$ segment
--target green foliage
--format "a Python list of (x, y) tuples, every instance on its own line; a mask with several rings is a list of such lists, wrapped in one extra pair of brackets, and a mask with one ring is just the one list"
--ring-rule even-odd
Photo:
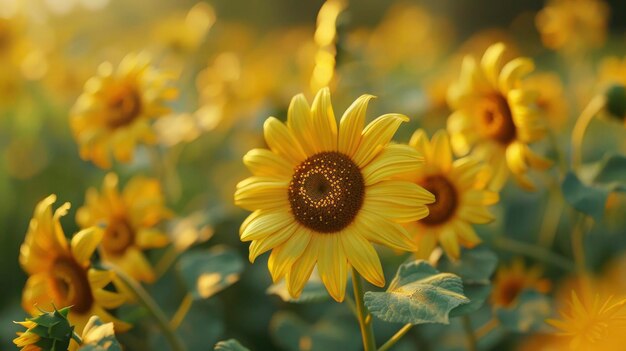
[(626, 86), (619, 84), (614, 84), (607, 89), (605, 94), (607, 102), (606, 103), (606, 109), (609, 114), (613, 117), (619, 120), (623, 120), (626, 116)]
[(70, 342), (74, 335), (74, 327), (70, 325), (70, 323), (67, 317), (71, 307), (66, 307), (59, 310), (56, 309), (51, 312), (42, 311), (42, 313), (36, 317), (29, 319), (28, 320), (36, 324), (35, 328), (29, 329), (31, 333), (38, 335), (41, 339), (35, 344), (46, 351), (66, 351), (69, 347)]
[(590, 172), (591, 178), (593, 183), (607, 186), (611, 189), (617, 191), (626, 191), (626, 156), (614, 154), (607, 154), (598, 162), (591, 167)]
[(87, 325), (83, 334), (83, 343), (79, 349), (81, 351), (121, 351), (122, 349), (114, 333), (113, 323), (104, 323), (98, 316), (92, 316)]
[(218, 246), (206, 251), (194, 251), (186, 253), (181, 257), (178, 265), (179, 271), (188, 289), (195, 300), (209, 298), (218, 292), (238, 281), (240, 275), (244, 268), (244, 264), (240, 255), (233, 250), (222, 246)]
[(466, 297), (470, 299), (469, 303), (461, 305), (453, 309), (450, 313), (450, 317), (456, 317), (471, 313), (479, 309), (484, 303), (491, 291), (491, 283), (490, 278), (497, 266), (498, 260), (497, 256), (485, 246), (480, 246), (473, 249), (463, 249), (459, 260), (453, 261), (449, 259), (446, 255), (442, 256), (437, 266), (438, 270), (455, 274), (461, 277), (463, 284), (463, 291)]
[(330, 297), (325, 287), (320, 279), (313, 276), (312, 277), (305, 286), (299, 298), (292, 298), (289, 294), (284, 280), (281, 281), (270, 286), (267, 290), (267, 294), (274, 294), (280, 297), (284, 302), (299, 303), (308, 303), (325, 301), (329, 299)]
[(606, 201), (609, 193), (608, 189), (596, 186), (589, 186), (582, 183), (574, 173), (568, 172), (562, 184), (562, 191), (565, 199), (572, 207), (581, 212), (592, 217), (598, 222), (603, 218)]
[(502, 325), (509, 330), (519, 332), (529, 332), (543, 325), (545, 319), (549, 317), (551, 313), (551, 308), (548, 298), (544, 295), (533, 290), (528, 290), (521, 293), (514, 308), (502, 308), (495, 311)]
[(448, 324), (450, 311), (460, 305), (469, 303), (469, 299), (463, 295), (463, 286), (461, 278), (451, 273), (441, 273), (425, 261), (419, 260), (402, 264), (386, 292), (366, 292), (364, 298), (365, 304), (372, 314), (385, 321), (390, 322), (419, 324), (426, 323), (437, 323)]
[(241, 345), (237, 340), (233, 339), (227, 339), (229, 340), (221, 341), (219, 342), (215, 345), (214, 350), (219, 351), (249, 351), (249, 349)]

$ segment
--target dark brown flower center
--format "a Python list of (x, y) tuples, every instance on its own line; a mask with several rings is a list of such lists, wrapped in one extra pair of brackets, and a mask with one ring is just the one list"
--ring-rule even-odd
[(126, 83), (121, 83), (120, 85), (115, 87), (110, 93), (106, 102), (108, 110), (107, 121), (108, 128), (115, 129), (128, 125), (140, 115), (142, 106), (141, 96), (135, 87)]
[(500, 143), (507, 145), (515, 139), (516, 135), (516, 127), (514, 123), (509, 105), (505, 97), (499, 94), (495, 94), (487, 97), (479, 104), (477, 114), (479, 122), (480, 133), (485, 137), (495, 140)]
[(58, 257), (54, 263), (51, 272), (52, 281), (50, 294), (56, 298), (56, 302), (64, 306), (73, 306), (71, 310), (81, 314), (89, 312), (94, 302), (92, 291), (87, 276), (87, 270), (78, 264), (73, 258), (65, 257)]
[(429, 209), (429, 215), (421, 220), (419, 222), (429, 225), (438, 225), (447, 221), (455, 212), (458, 204), (458, 196), (455, 187), (450, 183), (446, 177), (439, 175), (425, 177), (419, 184), (435, 196), (435, 202), (427, 205)]
[(522, 291), (524, 287), (524, 283), (521, 279), (517, 278), (514, 278), (503, 281), (501, 287), (497, 291), (496, 303), (504, 307), (508, 307), (512, 305), (516, 300), (519, 295)]
[(127, 217), (121, 216), (119, 217), (114, 217), (107, 226), (103, 237), (102, 246), (103, 250), (109, 255), (118, 256), (123, 254), (129, 246), (133, 245), (135, 241), (135, 231)]
[(323, 152), (308, 158), (296, 168), (288, 190), (288, 197), (294, 217), (303, 225), (318, 232), (329, 233), (340, 231), (352, 222), (361, 208), (365, 193), (365, 185), (360, 169), (348, 156), (337, 152)]

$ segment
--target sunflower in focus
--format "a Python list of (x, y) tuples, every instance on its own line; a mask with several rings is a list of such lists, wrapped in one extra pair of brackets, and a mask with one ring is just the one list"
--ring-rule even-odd
[(289, 107), (286, 125), (272, 116), (264, 123), (264, 133), (269, 149), (253, 149), (244, 156), (244, 162), (254, 175), (239, 183), (234, 197), (237, 205), (253, 212), (243, 223), (240, 229), (241, 241), (251, 241), (249, 258), (252, 262), (262, 253), (271, 250), (268, 266), (274, 282), (284, 277), (291, 297), (298, 297), (316, 265), (320, 276), (330, 295), (339, 302), (344, 299), (348, 268), (352, 266), (373, 285), (384, 286), (385, 282), (379, 257), (371, 242), (378, 243), (398, 250), (415, 251), (416, 247), (409, 233), (401, 224), (416, 221), (429, 215), (426, 204), (434, 202), (434, 196), (423, 188), (408, 181), (392, 179), (401, 174), (416, 170), (423, 159), (414, 149), (406, 145), (389, 144), (400, 123), (408, 121), (406, 115), (388, 114), (379, 117), (365, 127), (365, 116), (368, 103), (373, 96), (364, 94), (350, 106), (337, 126), (327, 87), (317, 93), (311, 107), (302, 94), (294, 96)]
[(551, 286), (550, 281), (542, 277), (543, 273), (542, 269), (537, 266), (531, 268), (527, 267), (522, 259), (515, 259), (510, 266), (501, 266), (497, 272), (493, 282), (493, 288), (491, 296), (491, 301), (494, 307), (503, 308), (512, 308), (516, 303), (519, 296), (526, 290), (534, 290), (540, 293), (549, 293)]
[(447, 255), (453, 259), (458, 259), (460, 255), (460, 245), (472, 248), (481, 241), (473, 229), (471, 225), (476, 224), (488, 223), (494, 219), (493, 215), (488, 211), (488, 206), (498, 203), (499, 197), (497, 193), (486, 189), (490, 175), (488, 167), (474, 159), (467, 157), (454, 161), (450, 145), (448, 134), (442, 130), (438, 131), (430, 141), (424, 131), (420, 129), (414, 133), (409, 143), (420, 155), (424, 155), (425, 165), (415, 172), (411, 173), (408, 179), (426, 189), (435, 196), (435, 202), (427, 205), (429, 209), (428, 216), (407, 226), (414, 234), (419, 248), (418, 257), (426, 259), (439, 242)]
[(155, 227), (164, 219), (170, 217), (171, 213), (165, 206), (160, 184), (157, 180), (140, 177), (132, 178), (121, 192), (118, 189), (118, 177), (113, 173), (106, 174), (100, 194), (95, 188), (89, 189), (86, 194), (85, 205), (77, 211), (76, 219), (78, 224), (83, 228), (94, 226), (100, 226), (104, 228), (104, 232), (100, 248), (102, 259), (118, 266), (135, 279), (145, 282), (154, 282), (155, 276), (152, 267), (142, 251), (146, 249), (165, 247), (169, 242), (167, 235)]
[(609, 15), (609, 7), (603, 0), (549, 0), (544, 8), (537, 14), (536, 23), (544, 45), (551, 49), (569, 52), (580, 52), (585, 49), (601, 46), (606, 41)]
[(506, 48), (501, 42), (488, 47), (479, 65), (472, 56), (465, 56), (459, 80), (452, 84), (448, 91), (448, 102), (453, 112), (448, 119), (447, 126), (451, 136), (452, 147), (457, 154), (464, 155), (471, 152), (480, 159), (487, 160), (493, 168), (494, 175), (490, 187), (500, 189), (504, 184), (510, 172), (520, 185), (529, 190), (534, 190), (534, 185), (526, 174), (529, 167), (543, 170), (550, 166), (551, 162), (541, 157), (530, 149), (529, 144), (544, 137), (545, 129), (537, 104), (538, 92), (524, 88), (520, 81), (522, 77), (533, 70), (533, 61), (527, 58), (516, 58), (503, 64), (502, 57)]
[(99, 315), (103, 320), (114, 322), (119, 330), (126, 330), (129, 326), (113, 317), (105, 310), (116, 308), (123, 304), (127, 298), (123, 295), (104, 288), (111, 284), (118, 285), (113, 271), (91, 268), (90, 258), (104, 236), (102, 230), (93, 227), (77, 232), (68, 244), (59, 219), (68, 213), (69, 203), (64, 204), (52, 214), (52, 206), (56, 200), (56, 195), (50, 195), (37, 205), (24, 242), (21, 246), (19, 260), (21, 265), (29, 276), (23, 291), (22, 301), (23, 309), (36, 316), (43, 309), (52, 310), (56, 306), (73, 306), (68, 317), (72, 325), (81, 330), (92, 315)]
[(87, 81), (83, 93), (77, 100), (71, 112), (70, 123), (75, 139), (79, 145), (81, 157), (86, 160), (90, 160), (103, 169), (111, 167), (110, 153), (119, 161), (129, 163), (132, 159), (136, 143), (154, 144), (158, 141), (150, 121), (170, 112), (164, 103), (175, 98), (177, 91), (170, 86), (170, 77), (152, 67), (148, 56), (140, 54), (132, 54), (126, 56), (115, 70), (110, 62), (102, 63), (98, 68), (98, 74)]
[(617, 298), (611, 297), (603, 298), (598, 295), (587, 297), (583, 294), (580, 298), (572, 289), (570, 300), (566, 309), (560, 311), (561, 318), (546, 321), (559, 330), (559, 335), (569, 340), (569, 349), (573, 351), (601, 350), (606, 351), (619, 351), (624, 349), (624, 335), (626, 328), (626, 297)]

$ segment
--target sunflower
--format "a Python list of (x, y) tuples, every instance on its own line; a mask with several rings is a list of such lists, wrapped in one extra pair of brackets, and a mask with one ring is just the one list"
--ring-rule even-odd
[(493, 288), (491, 296), (491, 301), (494, 306), (500, 308), (510, 308), (515, 305), (520, 294), (526, 290), (534, 290), (541, 293), (548, 293), (551, 286), (550, 281), (542, 277), (543, 272), (541, 268), (536, 266), (530, 268), (526, 267), (522, 259), (515, 259), (510, 266), (501, 266), (497, 272), (493, 282)]
[(103, 233), (99, 228), (93, 227), (78, 232), (68, 243), (60, 223), (60, 217), (66, 215), (70, 206), (68, 202), (52, 213), (52, 206), (56, 199), (56, 195), (50, 195), (39, 203), (36, 208), (23, 244), (21, 246), (19, 260), (21, 265), (29, 276), (23, 291), (22, 304), (26, 311), (34, 315), (40, 314), (41, 309), (52, 310), (56, 306), (73, 306), (69, 314), (69, 320), (78, 330), (82, 329), (92, 315), (97, 315), (106, 321), (112, 321), (122, 330), (128, 329), (128, 325), (114, 318), (105, 310), (116, 308), (124, 303), (126, 299), (123, 295), (104, 288), (111, 283), (118, 284), (113, 271), (91, 268), (90, 258), (102, 239)]
[(76, 220), (80, 227), (85, 228), (97, 225), (104, 227), (104, 233), (100, 249), (103, 261), (110, 262), (118, 266), (138, 281), (150, 282), (154, 281), (155, 277), (152, 267), (142, 252), (145, 249), (165, 247), (169, 241), (167, 235), (155, 227), (163, 219), (170, 217), (171, 213), (165, 206), (160, 184), (157, 180), (141, 177), (132, 178), (120, 194), (118, 187), (118, 177), (113, 173), (109, 173), (105, 177), (100, 194), (96, 189), (92, 188), (87, 191), (85, 205), (77, 211)]
[(425, 165), (416, 172), (410, 174), (408, 179), (426, 189), (435, 196), (435, 202), (428, 205), (429, 215), (419, 221), (406, 225), (414, 233), (419, 249), (418, 258), (428, 258), (438, 241), (450, 258), (457, 259), (460, 254), (459, 244), (471, 248), (480, 242), (480, 238), (476, 235), (471, 225), (476, 224), (488, 223), (494, 219), (493, 215), (488, 211), (488, 206), (498, 203), (499, 197), (497, 193), (486, 189), (490, 176), (488, 167), (470, 157), (466, 157), (453, 161), (448, 134), (442, 130), (438, 131), (430, 141), (424, 131), (420, 129), (415, 132), (410, 140), (409, 145), (425, 158)]
[(528, 58), (516, 58), (502, 65), (502, 57), (506, 48), (501, 42), (488, 47), (479, 65), (472, 56), (466, 56), (463, 62), (460, 79), (449, 87), (448, 94), (449, 105), (454, 111), (449, 117), (447, 126), (450, 133), (453, 149), (457, 154), (464, 155), (471, 151), (479, 158), (488, 160), (493, 167), (494, 175), (491, 186), (495, 189), (502, 188), (510, 171), (522, 187), (532, 191), (535, 187), (526, 174), (528, 168), (546, 169), (551, 163), (533, 152), (528, 144), (544, 137), (545, 129), (537, 105), (538, 94), (521, 86), (521, 77), (533, 70), (534, 63)]
[(571, 299), (568, 303), (568, 309), (560, 311), (561, 320), (550, 319), (546, 322), (560, 330), (559, 335), (569, 338), (569, 349), (573, 351), (599, 350), (608, 351), (618, 351), (624, 349), (624, 335), (626, 328), (626, 298), (622, 297), (618, 299), (613, 297), (603, 298), (598, 295), (592, 297), (578, 296), (577, 292), (571, 290)]
[(22, 351), (42, 351), (42, 348), (37, 345), (41, 339), (34, 331), (37, 326), (37, 324), (33, 322), (26, 320), (28, 321), (19, 322), (17, 323), (28, 329), (26, 331), (17, 333), (18, 336), (13, 341), (16, 346)]
[(111, 166), (110, 153), (120, 162), (132, 161), (135, 145), (139, 142), (153, 144), (158, 140), (152, 128), (150, 121), (166, 114), (170, 110), (163, 104), (168, 100), (174, 99), (178, 91), (169, 86), (169, 77), (151, 67), (149, 58), (145, 55), (127, 55), (120, 63), (116, 71), (110, 62), (102, 63), (98, 68), (98, 74), (87, 81), (83, 93), (77, 100), (71, 112), (70, 123), (75, 139), (79, 145), (81, 157), (86, 160), (90, 160), (103, 169)]
[(254, 175), (239, 183), (234, 197), (237, 205), (253, 212), (243, 223), (240, 230), (241, 241), (251, 241), (249, 258), (252, 262), (261, 254), (272, 249), (268, 264), (273, 280), (277, 281), (285, 277), (290, 296), (298, 298), (316, 263), (321, 278), (331, 296), (339, 302), (344, 298), (348, 267), (352, 266), (372, 284), (383, 287), (385, 283), (380, 261), (371, 241), (396, 249), (414, 252), (416, 248), (410, 234), (401, 224), (421, 219), (429, 215), (426, 204), (434, 201), (433, 195), (416, 184), (392, 178), (405, 172), (414, 171), (423, 159), (412, 147), (389, 143), (402, 121), (408, 121), (407, 117), (395, 113), (380, 116), (363, 129), (368, 102), (373, 96), (364, 94), (350, 106), (337, 125), (332, 107), (328, 87), (317, 92), (311, 108), (302, 94), (294, 96), (289, 107), (286, 125), (271, 116), (264, 124), (264, 135), (270, 149), (253, 149), (244, 156), (244, 162)]

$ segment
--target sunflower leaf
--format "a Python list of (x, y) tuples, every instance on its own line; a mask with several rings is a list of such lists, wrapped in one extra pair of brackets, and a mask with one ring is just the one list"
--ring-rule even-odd
[(186, 253), (180, 259), (178, 266), (179, 272), (192, 296), (196, 300), (209, 298), (218, 292), (238, 281), (241, 273), (244, 267), (243, 261), (239, 254), (233, 250), (221, 246), (217, 246), (207, 251), (195, 251)]
[(456, 317), (474, 312), (481, 307), (491, 291), (491, 285), (490, 278), (497, 266), (498, 258), (493, 252), (483, 245), (470, 250), (463, 249), (459, 260), (455, 261), (451, 260), (444, 254), (437, 265), (438, 270), (455, 274), (461, 277), (463, 284), (463, 290), (466, 296), (470, 299), (469, 303), (461, 305), (453, 309), (450, 313), (450, 317)]
[(598, 222), (603, 216), (606, 202), (609, 192), (609, 190), (605, 188), (594, 186), (589, 186), (582, 183), (574, 173), (568, 172), (562, 184), (562, 190), (565, 200), (574, 208), (579, 211), (592, 217)]
[(249, 351), (249, 349), (240, 344), (237, 340), (233, 339), (229, 339), (227, 340), (218, 342), (215, 346), (214, 349), (216, 351)]
[(461, 278), (451, 273), (441, 273), (425, 261), (419, 260), (402, 264), (386, 292), (366, 292), (364, 298), (365, 304), (371, 313), (382, 320), (390, 322), (420, 324), (425, 323), (437, 323), (448, 324), (450, 311), (460, 305), (469, 303), (469, 299), (463, 295), (463, 288)]

